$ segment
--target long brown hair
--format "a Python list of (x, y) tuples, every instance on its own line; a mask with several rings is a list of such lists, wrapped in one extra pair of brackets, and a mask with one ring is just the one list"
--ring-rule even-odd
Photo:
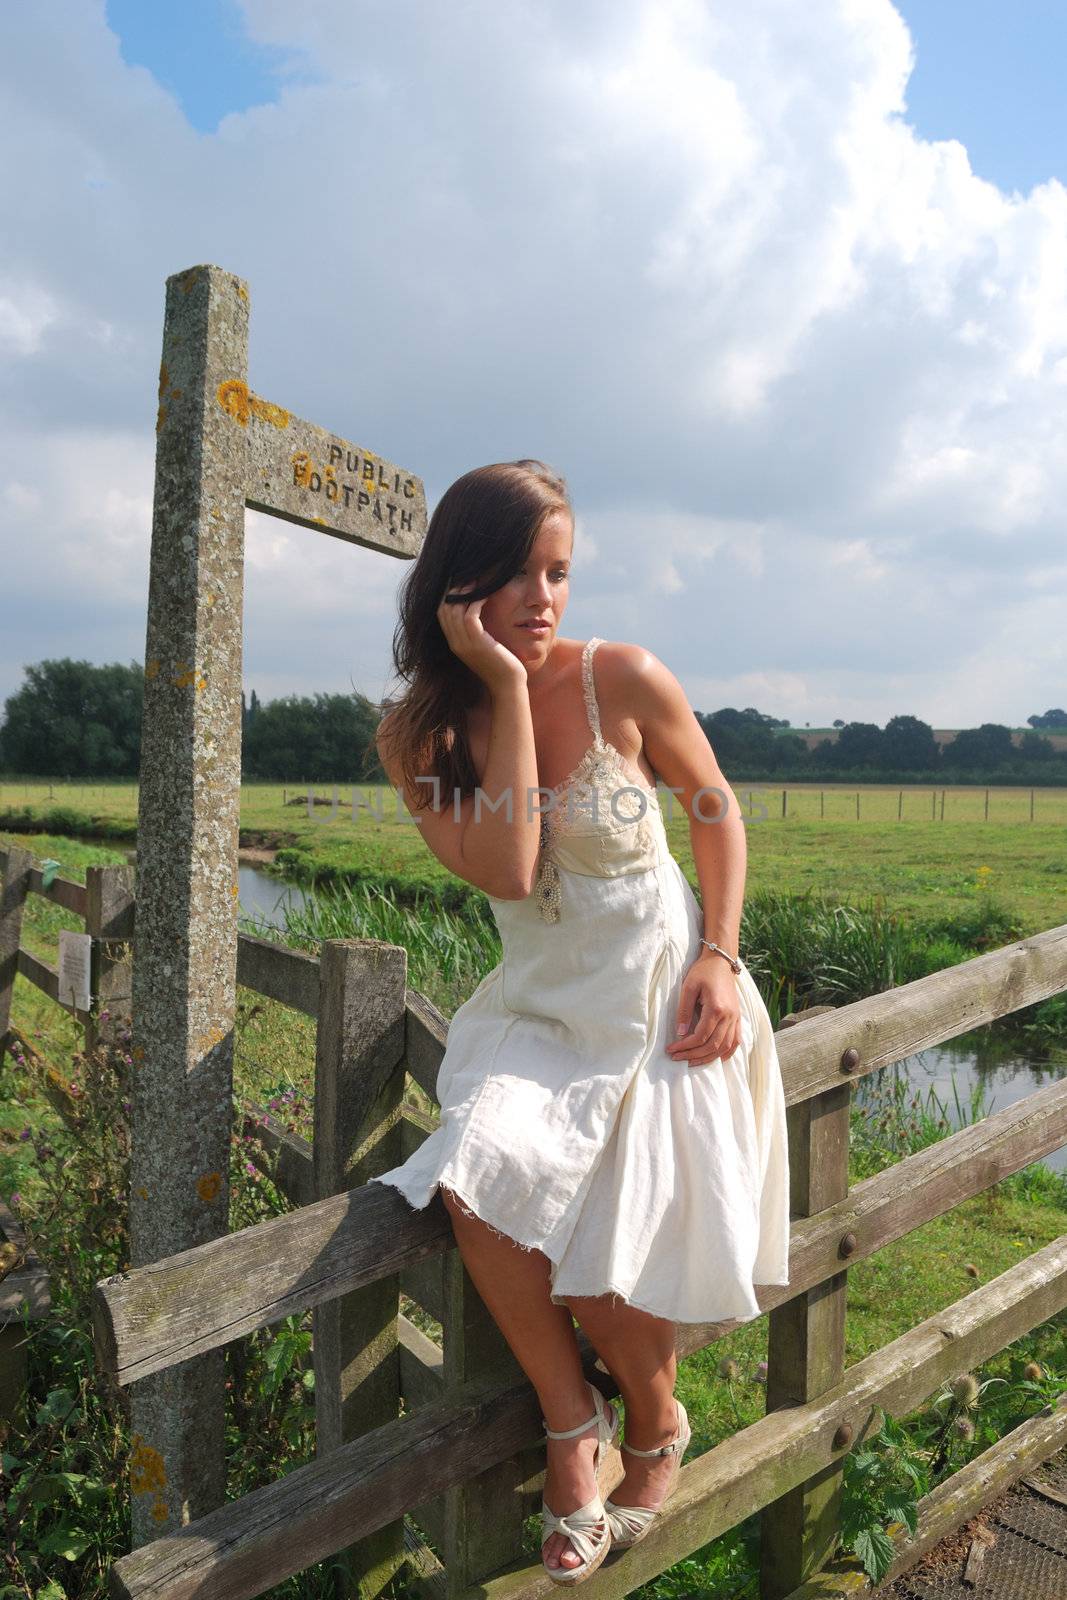
[(425, 540), (402, 584), (392, 650), (395, 673), (409, 685), (404, 693), (378, 703), (380, 714), (391, 713), (387, 733), (389, 753), (396, 756), (401, 776), (416, 798), (416, 809), (425, 809), (434, 800), (433, 783), (416, 784), (416, 778), (439, 777), (442, 802), (449, 803), (454, 792), (471, 793), (478, 783), (467, 737), (467, 713), (483, 694), (485, 684), (450, 648), (435, 613), (443, 598), (468, 582), (476, 585), (462, 597), (468, 601), (489, 596), (520, 571), (546, 518), (557, 510), (573, 511), (565, 480), (542, 461), (526, 459), (483, 466), (463, 474), (444, 493), (430, 518)]

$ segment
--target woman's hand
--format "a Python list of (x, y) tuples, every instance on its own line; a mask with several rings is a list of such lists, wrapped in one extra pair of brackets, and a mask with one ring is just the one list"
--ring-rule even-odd
[(705, 1065), (716, 1059), (726, 1059), (737, 1049), (742, 1037), (739, 996), (734, 972), (721, 957), (712, 952), (706, 952), (696, 959), (684, 978), (680, 996), (677, 1023), (682, 1032), (665, 1047), (668, 1055), (693, 1067)]
[[(528, 680), (525, 666), (519, 658), (487, 632), (481, 621), (480, 613), (487, 597), (472, 601), (449, 602), (443, 599), (437, 609), (437, 618), (450, 649), (494, 691), (505, 687), (514, 681), (525, 685)], [(476, 586), (473, 582), (449, 590), (458, 594)]]

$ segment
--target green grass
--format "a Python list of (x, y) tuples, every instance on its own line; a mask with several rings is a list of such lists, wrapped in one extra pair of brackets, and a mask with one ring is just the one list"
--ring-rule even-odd
[[(897, 912), (917, 917), (958, 916), (974, 899), (977, 868), (991, 867), (990, 889), (1012, 909), (1027, 934), (1067, 921), (1066, 788), (1036, 790), (1035, 821), (1029, 822), (1029, 790), (1001, 789), (990, 792), (990, 822), (983, 821), (984, 789), (965, 787), (946, 789), (945, 820), (931, 818), (931, 789), (904, 790), (903, 819), (897, 822), (897, 788), (860, 787), (860, 821), (855, 819), (856, 786), (813, 788), (787, 786), (787, 818), (781, 818), (781, 786), (756, 787), (748, 830), (748, 892), (771, 886), (793, 894), (811, 888), (845, 902), (878, 901)], [(421, 884), (432, 888), (460, 910), (468, 887), (437, 862), (422, 841), (420, 831), (388, 787), (360, 786), (356, 792), (365, 804), (352, 819), (353, 786), (339, 786), (336, 818), (330, 804), (314, 808), (317, 821), (310, 820), (306, 804), (283, 804), (307, 793), (303, 785), (248, 784), (242, 787), (241, 825), (244, 842), (265, 841), (283, 846), (279, 865), (300, 882), (372, 881), (392, 884), (404, 897), (413, 898)], [(41, 815), (59, 803), (82, 813), (88, 826), (136, 826), (136, 784), (54, 786), (50, 802), (48, 784), (0, 785), (0, 832), (6, 807)], [(667, 830), (672, 849), (694, 886), (697, 882), (689, 840), (690, 825), (677, 803)], [(730, 780), (746, 815), (749, 809), (744, 779)], [(317, 785), (313, 793), (332, 803), (334, 785)], [(821, 795), (825, 801), (825, 818), (819, 817)], [(665, 815), (669, 795), (660, 790)], [(762, 799), (768, 815), (757, 818)]]

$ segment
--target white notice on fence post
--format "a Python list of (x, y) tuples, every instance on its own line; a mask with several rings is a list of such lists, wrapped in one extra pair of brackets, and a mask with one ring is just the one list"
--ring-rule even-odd
[(90, 966), (92, 942), (92, 936), (68, 930), (59, 930), (59, 1000), (61, 1004), (86, 1011), (90, 1008)]

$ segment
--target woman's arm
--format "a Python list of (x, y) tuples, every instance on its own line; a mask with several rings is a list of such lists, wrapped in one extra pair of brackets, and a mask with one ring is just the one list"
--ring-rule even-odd
[[(435, 807), (437, 786), (425, 785), (419, 798), (402, 782), (400, 768), (389, 745), (387, 718), (378, 725), (377, 744), (380, 759), (394, 788), (403, 788), (405, 801), (429, 849), (448, 869), (496, 899), (524, 899), (531, 892), (540, 840), (540, 820), (537, 811), (527, 820), (525, 800), (527, 789), (537, 790), (536, 756), (527, 684), (517, 678), (491, 690), (491, 722), (487, 757), (479, 788), (483, 791), (475, 815), (476, 795), (463, 796), (457, 807), (454, 796), (442, 793)], [(511, 821), (505, 797), (511, 788)], [(429, 796), (430, 804), (417, 808)]]
[[(612, 685), (612, 703), (630, 708), (651, 766), (667, 788), (680, 797), (690, 820), (690, 839), (701, 892), (705, 937), (737, 956), (747, 865), (747, 838), (740, 807), (676, 677), (654, 654), (640, 646), (626, 644), (613, 647), (612, 660), (617, 683)], [(740, 1008), (733, 971), (723, 957), (703, 946), (683, 985), (678, 1020), (681, 1036), (668, 1049), (674, 1058), (696, 1066), (733, 1053), (741, 1039)]]

